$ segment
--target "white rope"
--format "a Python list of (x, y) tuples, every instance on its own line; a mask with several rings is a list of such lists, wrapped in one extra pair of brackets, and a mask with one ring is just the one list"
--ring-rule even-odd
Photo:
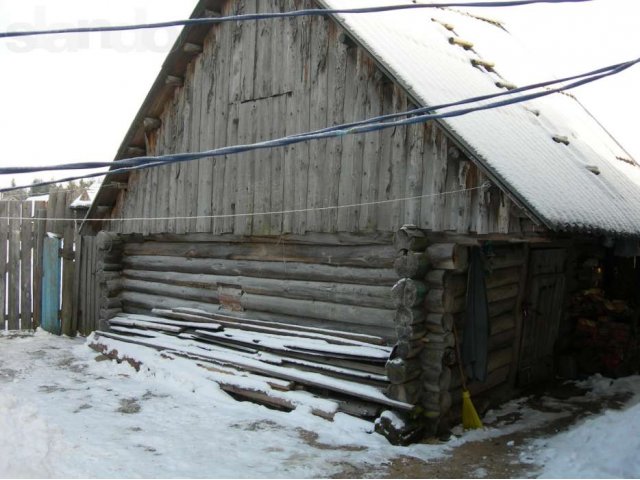
[[(490, 182), (486, 182), (479, 186), (465, 189), (400, 198), (333, 206), (294, 209), (278, 211), (258, 212), (226, 214), (185, 216), (147, 217), (107, 218), (100, 218), (96, 219), (90, 218), (85, 219), (63, 218), (23, 218), (23, 220), (59, 222), (66, 222), (74, 220), (82, 220), (85, 222), (118, 222), (180, 220), (215, 219), (241, 218), (248, 217), (275, 215), (284, 215), (309, 212), (334, 210), (367, 206), (371, 206), (409, 201), (470, 192), (477, 190), (485, 189), (490, 186)], [(17, 217), (0, 217), (0, 220), (15, 220)]]

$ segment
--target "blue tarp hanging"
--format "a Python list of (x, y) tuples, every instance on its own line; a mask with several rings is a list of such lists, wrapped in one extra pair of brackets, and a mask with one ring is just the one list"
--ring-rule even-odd
[(483, 257), (480, 247), (473, 247), (470, 253), (470, 262), (468, 276), (466, 307), (466, 314), (464, 326), (462, 348), (462, 361), (469, 380), (483, 382), (487, 379), (488, 345), (490, 332)]

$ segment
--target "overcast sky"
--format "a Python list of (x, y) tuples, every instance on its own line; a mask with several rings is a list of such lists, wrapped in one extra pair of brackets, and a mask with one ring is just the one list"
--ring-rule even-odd
[[(73, 161), (100, 161), (111, 160), (154, 79), (179, 29), (174, 28), (152, 31), (0, 40), (0, 119), (0, 165), (28, 165), (51, 164)], [(640, 0), (594, 0), (590, 3), (482, 9), (481, 13), (504, 21), (508, 30), (515, 34), (558, 76), (582, 72), (640, 56)], [(0, 31), (90, 25), (150, 22), (188, 17), (197, 1), (191, 0), (0, 0)], [(578, 89), (573, 92), (635, 158), (640, 160), (640, 124), (635, 113), (640, 105), (640, 65), (619, 75)], [(15, 176), (18, 183), (30, 183), (33, 177)], [(41, 178), (62, 177), (61, 173), (44, 173)], [(0, 177), (0, 186), (8, 185), (12, 177)]]

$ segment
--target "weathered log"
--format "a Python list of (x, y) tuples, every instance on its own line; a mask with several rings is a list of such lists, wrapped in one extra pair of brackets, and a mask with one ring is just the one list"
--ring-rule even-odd
[(123, 284), (122, 280), (118, 279), (116, 280), (112, 280), (108, 281), (102, 285), (102, 292), (105, 296), (112, 297), (117, 296), (121, 292), (123, 288)]
[(106, 251), (110, 251), (117, 247), (122, 245), (122, 238), (118, 234), (111, 232), (104, 231), (100, 231), (96, 236), (96, 244), (99, 250)]
[(396, 326), (407, 326), (420, 325), (424, 326), (425, 316), (424, 309), (420, 308), (409, 308), (401, 307), (396, 311), (395, 316), (395, 322)]
[(422, 324), (408, 325), (404, 325), (396, 324), (396, 337), (399, 342), (411, 342), (418, 341), (422, 342), (427, 333), (426, 327)]
[(124, 277), (133, 279), (150, 281), (194, 288), (216, 288), (220, 284), (237, 286), (247, 293), (297, 299), (317, 300), (335, 303), (383, 308), (390, 308), (393, 302), (393, 298), (390, 289), (385, 286), (375, 286), (326, 282), (285, 280), (240, 276), (230, 276), (137, 270), (126, 269), (121, 273)]
[(216, 259), (194, 259), (165, 256), (137, 256), (124, 256), (122, 264), (131, 269), (161, 271), (170, 271), (186, 273), (227, 275), (314, 281), (322, 281), (371, 285), (393, 285), (398, 279), (397, 274), (391, 269), (345, 267), (339, 266), (281, 262), (268, 262)]
[(515, 314), (516, 304), (516, 298), (510, 298), (508, 299), (489, 303), (488, 308), (489, 318), (495, 318), (501, 316), (504, 314)]
[(422, 395), (421, 403), (425, 410), (433, 412), (437, 412), (441, 415), (445, 415), (451, 408), (453, 402), (451, 394), (447, 391), (436, 392), (428, 391), (424, 391)]
[(439, 370), (443, 364), (443, 360), (445, 353), (446, 349), (443, 344), (433, 344), (427, 343), (424, 348), (420, 355), (420, 360), (424, 368), (430, 368), (433, 366)]
[(122, 269), (122, 265), (119, 263), (112, 263), (98, 262), (96, 270), (98, 271), (96, 272), (120, 272)]
[(148, 281), (125, 278), (122, 280), (123, 288), (128, 291), (147, 293), (164, 296), (176, 299), (185, 299), (214, 304), (219, 302), (218, 289), (209, 289), (179, 286)]
[(392, 384), (401, 384), (406, 383), (419, 377), (422, 371), (419, 359), (406, 359), (396, 358), (388, 361), (386, 364), (386, 374)]
[(96, 276), (99, 282), (100, 283), (104, 283), (112, 281), (120, 280), (121, 276), (121, 272), (117, 271), (103, 271), (99, 270), (96, 272)]
[[(201, 311), (200, 315), (209, 316), (217, 321), (218, 315), (228, 316), (232, 316), (243, 321), (250, 320), (256, 320), (279, 324), (286, 324), (293, 328), (300, 326), (308, 328), (318, 328), (327, 331), (332, 331), (334, 335), (341, 335), (347, 338), (362, 338), (365, 342), (377, 344), (383, 344), (391, 346), (397, 341), (395, 330), (392, 328), (368, 325), (357, 325), (323, 320), (306, 317), (298, 317), (280, 314), (276, 314), (252, 310), (247, 310), (243, 312), (234, 312), (223, 310), (218, 310), (216, 306), (206, 306), (206, 308), (191, 307), (183, 304), (171, 308), (185, 313), (189, 313), (188, 308), (195, 308)], [(127, 312), (131, 306), (127, 304)], [(187, 310), (182, 309), (186, 306)]]
[(393, 348), (393, 352), (392, 356), (405, 359), (413, 358), (419, 355), (424, 347), (424, 343), (421, 339), (412, 341), (410, 340), (400, 340), (395, 344)]
[(489, 289), (519, 283), (522, 269), (518, 267), (509, 268), (494, 270), (487, 274), (485, 280), (486, 288)]
[(375, 422), (375, 431), (386, 438), (392, 445), (408, 445), (416, 442), (424, 436), (424, 426), (419, 422), (412, 421), (408, 416), (397, 412), (385, 411), (381, 415)]
[(428, 333), (426, 337), (426, 343), (430, 345), (437, 345), (438, 348), (443, 349), (453, 347), (455, 344), (455, 337), (451, 331), (450, 332), (440, 334), (436, 333)]
[(396, 400), (411, 404), (415, 404), (419, 403), (422, 387), (421, 381), (419, 379), (403, 384), (390, 384), (385, 391), (386, 395)]
[(487, 289), (487, 301), (490, 303), (498, 302), (509, 299), (515, 299), (518, 295), (519, 287), (518, 283), (499, 287)]
[(425, 277), (425, 281), (429, 288), (440, 288), (448, 291), (455, 296), (461, 296), (466, 293), (467, 283), (467, 276), (462, 273), (455, 272), (448, 270), (438, 269), (440, 270), (429, 270)]
[(490, 270), (495, 271), (515, 267), (521, 267), (525, 261), (524, 250), (522, 246), (517, 249), (506, 250), (504, 253), (500, 251), (496, 252), (493, 256), (487, 258), (487, 265)]
[(468, 248), (454, 243), (440, 243), (431, 245), (426, 249), (426, 253), (429, 260), (430, 267), (433, 269), (439, 269), (459, 271), (461, 272), (466, 270), (468, 266)]
[(293, 316), (300, 316), (353, 324), (378, 326), (394, 328), (394, 312), (390, 310), (379, 309), (370, 307), (363, 307), (352, 305), (341, 305), (333, 303), (290, 299), (260, 295), (244, 294), (241, 298), (241, 304), (243, 308)]
[(123, 312), (121, 308), (113, 308), (105, 309), (103, 308), (99, 310), (100, 320), (104, 321), (105, 320), (109, 320), (113, 318), (119, 314)]
[(431, 333), (444, 333), (451, 332), (455, 321), (456, 315), (448, 313), (428, 313), (425, 318), (427, 330)]
[(501, 349), (508, 346), (513, 345), (515, 340), (515, 328), (501, 332), (500, 333), (492, 334), (489, 339), (488, 346), (490, 352)]
[(514, 329), (516, 325), (515, 314), (509, 313), (497, 317), (491, 318), (490, 325), (490, 330), (492, 335), (499, 334), (506, 331)]
[(392, 292), (394, 303), (396, 307), (405, 307), (410, 308), (418, 306), (423, 303), (427, 290), (426, 285), (422, 282), (408, 278), (403, 278), (396, 283), (392, 288)]
[(423, 388), (425, 391), (436, 392), (440, 392), (449, 391), (452, 379), (452, 370), (445, 366), (443, 366), (439, 371), (435, 368), (424, 370), (421, 378), (423, 382)]
[[(510, 366), (508, 365), (495, 370), (488, 374), (486, 381), (482, 383), (478, 382), (475, 382), (468, 384), (468, 389), (472, 396), (475, 396), (501, 386), (508, 381)], [(462, 396), (462, 389), (458, 378), (454, 375), (451, 386), (450, 392), (454, 403), (460, 403)]]
[(459, 313), (465, 309), (465, 296), (456, 296), (447, 290), (440, 288), (432, 288), (427, 293), (425, 301), (426, 308), (429, 313)]
[(374, 245), (352, 246), (330, 245), (306, 245), (286, 243), (195, 243), (173, 242), (144, 242), (142, 243), (130, 243), (125, 246), (125, 253), (129, 256), (164, 256), (188, 258), (219, 259), (265, 262), (316, 264), (370, 268), (391, 268), (397, 252), (391, 245)]
[(106, 297), (101, 297), (100, 302), (100, 307), (104, 309), (108, 309), (117, 308), (121, 309), (122, 307), (122, 303), (119, 297), (108, 297), (104, 296)]
[[(473, 382), (472, 385), (486, 383), (490, 383), (491, 379), (494, 379), (496, 371), (501, 371), (507, 367), (507, 374), (512, 361), (512, 347), (506, 347), (508, 348), (501, 349), (494, 352), (490, 352), (488, 360), (487, 371), (487, 380), (484, 382)], [(453, 373), (451, 384), (451, 388), (458, 388), (461, 384), (460, 376), (458, 370), (458, 369), (452, 369)]]
[(393, 266), (398, 276), (402, 278), (423, 278), (427, 271), (429, 264), (427, 254), (415, 252), (407, 251), (397, 256), (394, 261)]
[(424, 232), (421, 230), (412, 226), (404, 226), (394, 234), (394, 246), (397, 251), (424, 251), (428, 245), (428, 240)]

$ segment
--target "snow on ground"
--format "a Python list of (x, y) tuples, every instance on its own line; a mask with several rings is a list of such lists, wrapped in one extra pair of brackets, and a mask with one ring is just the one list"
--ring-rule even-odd
[(640, 474), (640, 402), (640, 376), (612, 380), (597, 376), (578, 384), (591, 390), (585, 397), (590, 398), (605, 394), (631, 392), (636, 394), (623, 411), (609, 410), (600, 415), (589, 418), (567, 431), (548, 439), (538, 439), (529, 446), (530, 453), (522, 455), (522, 460), (543, 466), (538, 475), (543, 478), (638, 478)]
[[(374, 425), (339, 413), (332, 423), (299, 408), (288, 414), (246, 402), (237, 402), (220, 390), (194, 362), (178, 358), (170, 360), (151, 350), (129, 346), (146, 367), (137, 372), (127, 364), (96, 360), (97, 353), (87, 347), (84, 340), (55, 337), (40, 331), (35, 336), (0, 336), (0, 477), (195, 477), (325, 477), (351, 471), (376, 477), (393, 458), (413, 457), (426, 461), (441, 460), (463, 443), (487, 440), (540, 426), (571, 414), (566, 402), (557, 405), (553, 398), (542, 398), (543, 409), (533, 408), (527, 398), (516, 399), (484, 417), (489, 429), (459, 434), (446, 444), (425, 444), (396, 448), (372, 431)], [(640, 464), (635, 455), (640, 446), (637, 434), (640, 424), (640, 376), (614, 381), (597, 376), (579, 385), (590, 392), (574, 401), (593, 401), (619, 391), (636, 394), (627, 410), (592, 417), (567, 432), (523, 446), (521, 460), (544, 477), (640, 476)], [(480, 478), (487, 475), (487, 470), (479, 467), (473, 476)]]
[(396, 455), (414, 455), (426, 460), (443, 456), (448, 447), (422, 445), (406, 448), (390, 446), (382, 436), (372, 433), (371, 423), (340, 414), (331, 422), (299, 410), (284, 413), (246, 402), (237, 402), (204, 377), (191, 361), (163, 359), (157, 352), (141, 348), (138, 355), (151, 370), (134, 371), (128, 364), (94, 360), (97, 354), (86, 346), (83, 339), (62, 338), (39, 332), (31, 337), (0, 337), (0, 477), (228, 477), (316, 477), (337, 474), (347, 465), (373, 469)]

